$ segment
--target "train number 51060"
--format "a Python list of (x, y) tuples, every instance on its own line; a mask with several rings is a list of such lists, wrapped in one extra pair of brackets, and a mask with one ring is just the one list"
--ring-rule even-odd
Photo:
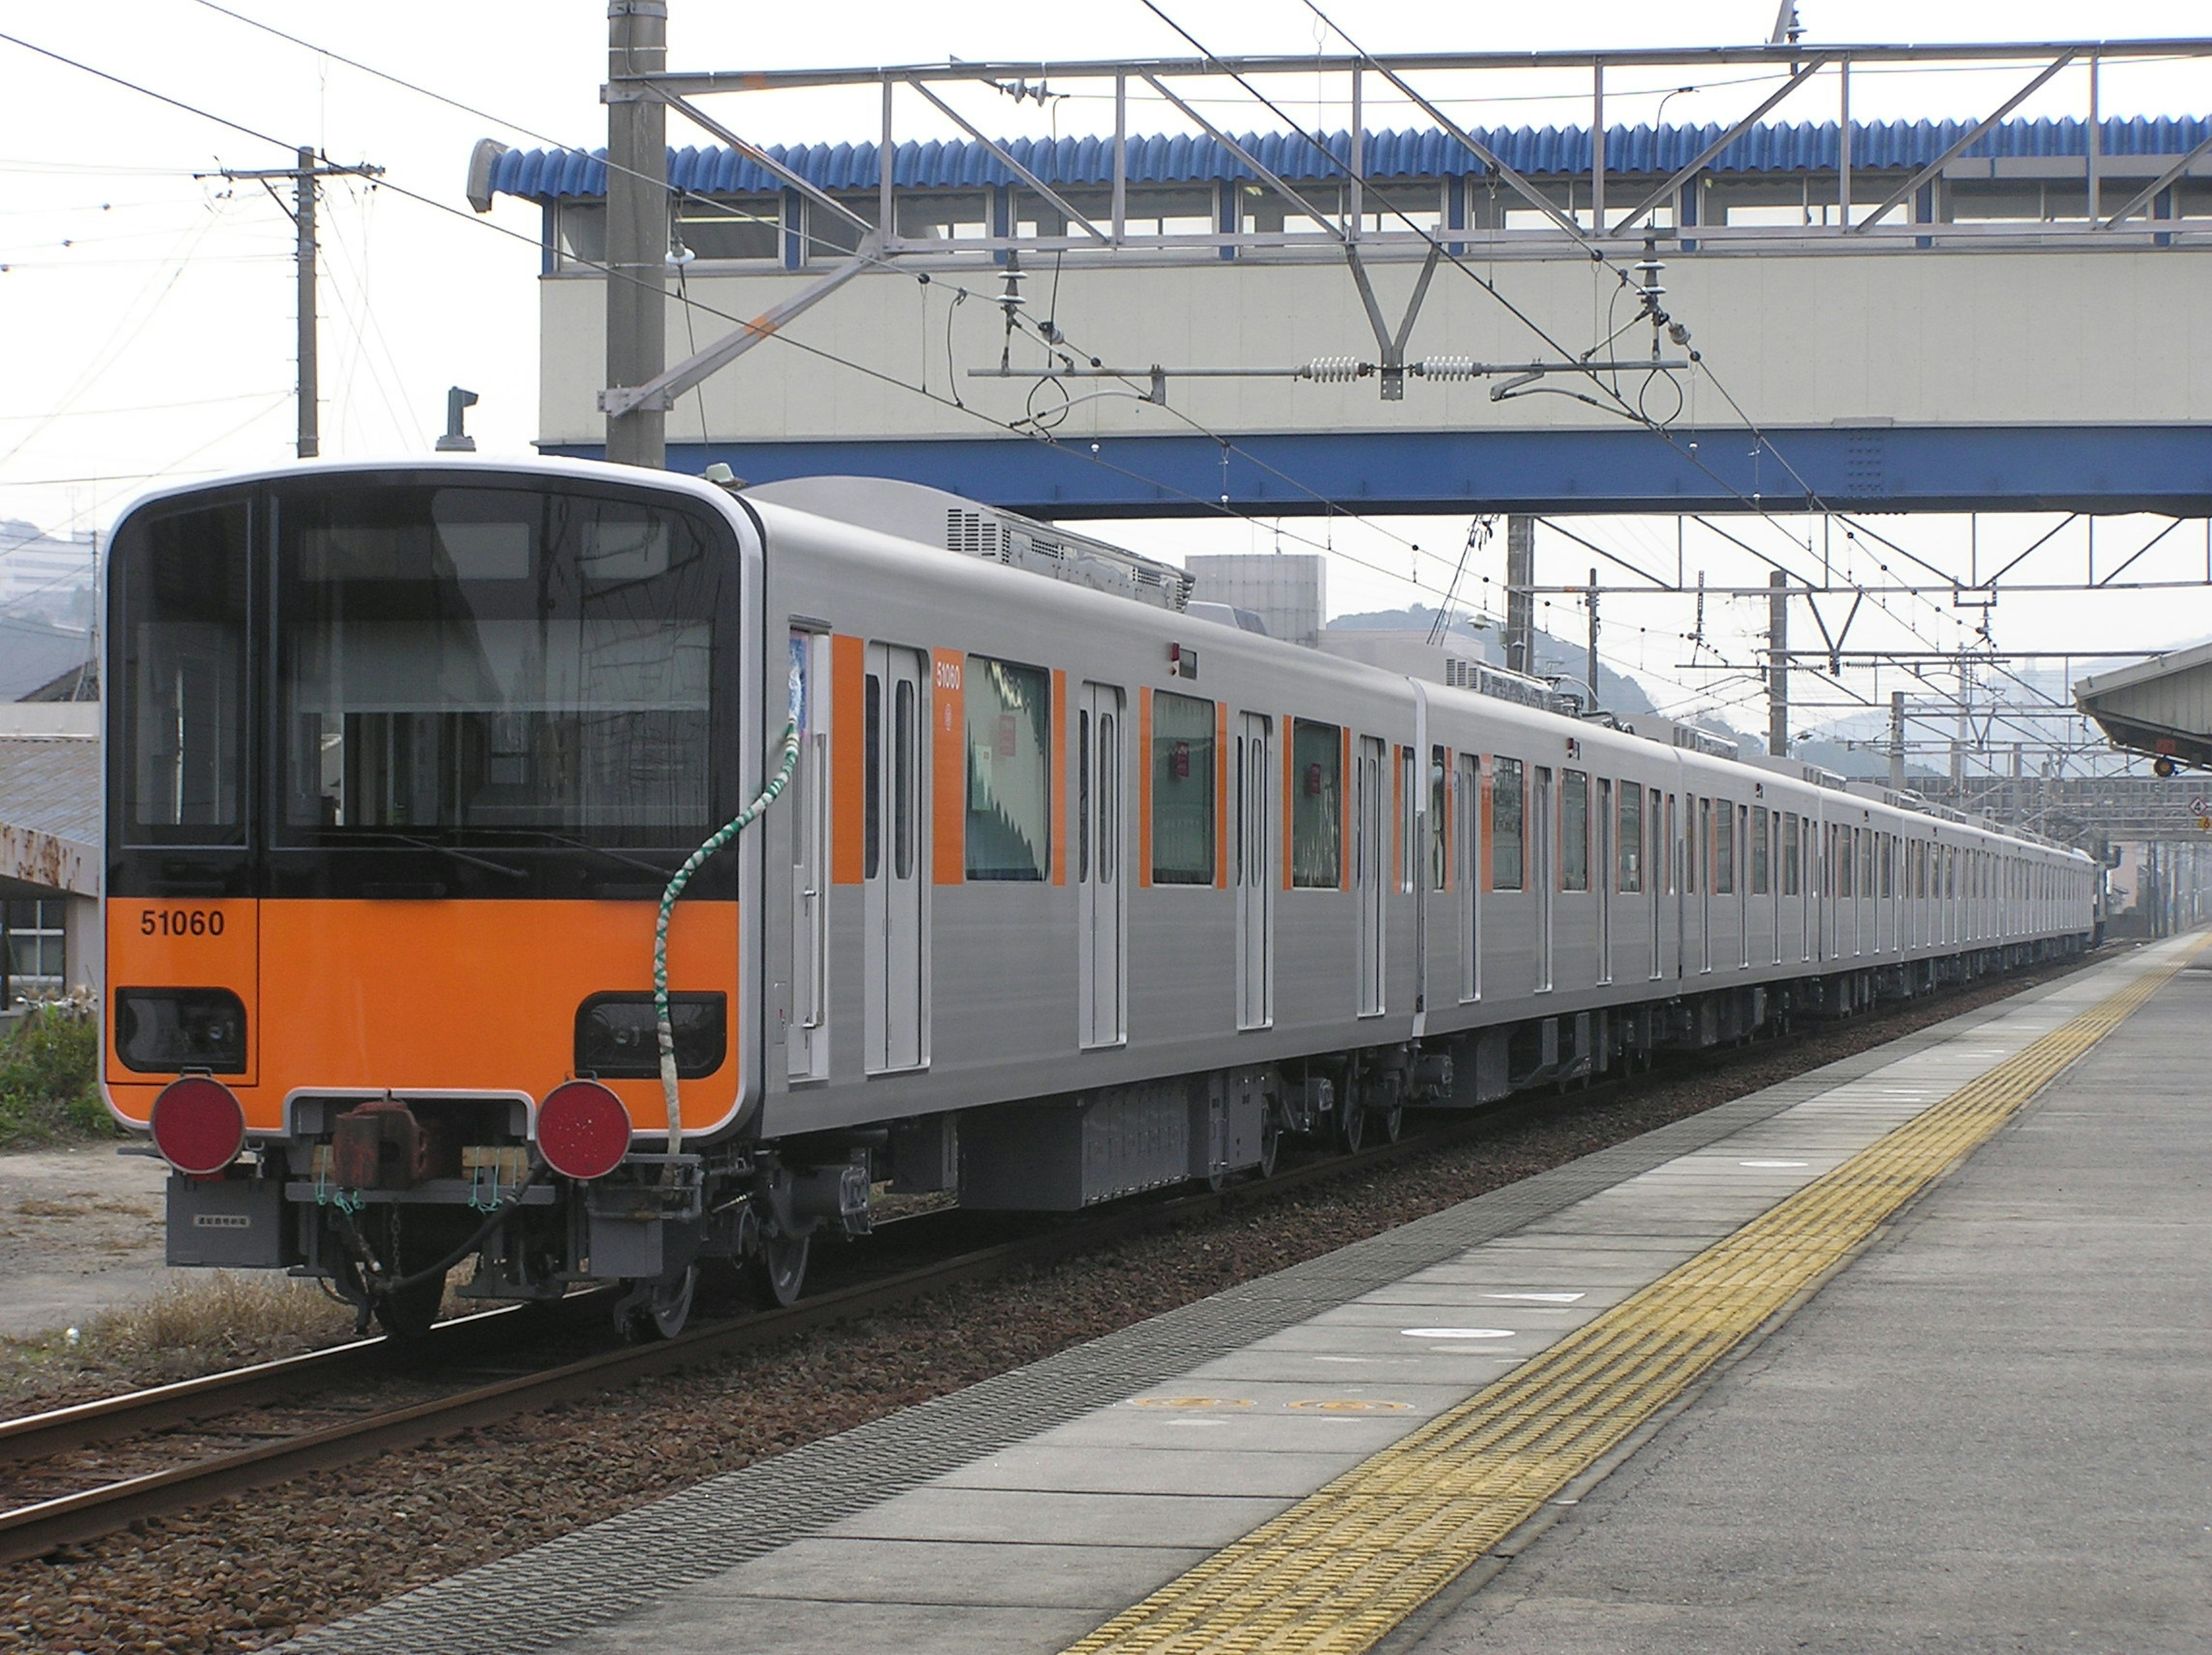
[(176, 937), (189, 936), (221, 936), (224, 931), (225, 916), (220, 911), (192, 910), (142, 910), (140, 918), (142, 934)]

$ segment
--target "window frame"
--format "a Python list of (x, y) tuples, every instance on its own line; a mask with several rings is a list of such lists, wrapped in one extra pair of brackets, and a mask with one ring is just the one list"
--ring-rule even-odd
[[(1146, 756), (1149, 780), (1150, 874), (1152, 885), (1211, 888), (1215, 883), (1218, 863), (1218, 831), (1221, 805), (1216, 788), (1217, 702), (1169, 691), (1153, 691), (1151, 699), (1151, 751)], [(1170, 837), (1161, 815), (1171, 795), (1167, 782), (1178, 786), (1189, 780), (1200, 783), (1203, 816), (1203, 867), (1167, 867), (1162, 861), (1164, 849)], [(1203, 709), (1203, 734), (1195, 733), (1197, 713), (1176, 714), (1193, 721), (1192, 732), (1171, 734), (1164, 731), (1164, 715), (1176, 708)], [(1182, 774), (1174, 773), (1176, 743), (1184, 745)]]
[[(1528, 865), (1526, 837), (1528, 809), (1526, 769), (1522, 759), (1495, 754), (1488, 761), (1490, 791), (1487, 832), (1490, 842), (1489, 887), (1492, 891), (1516, 892), (1526, 890)], [(1511, 868), (1510, 879), (1501, 871), (1510, 849)]]
[[(970, 651), (963, 661), (963, 858), (964, 879), (981, 883), (1043, 884), (1051, 879), (1054, 825), (1053, 818), (1056, 760), (1053, 674), (1050, 668)], [(1011, 703), (1005, 698), (1001, 675), (1017, 675), (1042, 712), (1029, 718), (1037, 769), (1036, 798), (1024, 812), (1030, 819), (1018, 822), (1007, 807), (1007, 795), (993, 789), (991, 800), (1014, 839), (1031, 848), (1035, 865), (1017, 869), (1011, 861), (996, 867), (978, 867), (978, 821), (990, 819), (977, 808), (977, 733), (979, 721), (995, 713), (1000, 728), (992, 733), (993, 776), (1000, 761), (1018, 758), (1022, 714), (1030, 703)], [(1015, 721), (1016, 753), (1005, 754), (1008, 720)]]

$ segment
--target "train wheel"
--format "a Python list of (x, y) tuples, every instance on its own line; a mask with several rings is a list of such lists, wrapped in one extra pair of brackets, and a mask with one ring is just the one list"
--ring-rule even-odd
[(1402, 1135), (1404, 1111), (1402, 1105), (1373, 1111), (1375, 1121), (1384, 1142), (1395, 1144)]
[(810, 1248), (810, 1238), (769, 1234), (762, 1233), (758, 1251), (750, 1259), (756, 1283), (777, 1306), (787, 1306), (795, 1302), (802, 1291)]
[(1355, 1102), (1347, 1102), (1341, 1109), (1339, 1124), (1339, 1137), (1343, 1148), (1348, 1153), (1358, 1153), (1364, 1143), (1369, 1123), (1369, 1110)]
[(626, 1340), (636, 1343), (675, 1338), (684, 1329), (693, 1305), (700, 1274), (696, 1263), (686, 1268), (679, 1276), (635, 1283), (620, 1301), (617, 1311), (618, 1329)]
[(374, 1307), (374, 1317), (387, 1336), (398, 1342), (425, 1338), (435, 1322), (445, 1295), (446, 1278), (443, 1272), (377, 1298)]
[(1263, 1115), (1261, 1144), (1261, 1157), (1256, 1168), (1257, 1176), (1262, 1179), (1272, 1178), (1276, 1170), (1280, 1146), (1281, 1130), (1273, 1109), (1270, 1106)]

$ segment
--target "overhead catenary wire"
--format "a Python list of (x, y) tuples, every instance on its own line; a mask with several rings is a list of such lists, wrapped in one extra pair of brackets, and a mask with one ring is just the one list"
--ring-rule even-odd
[[(1328, 499), (1317, 491), (1306, 487), (1297, 479), (1234, 443), (1220, 438), (1195, 419), (1179, 410), (1174, 410), (1175, 416), (1184, 423), (1224, 443), (1224, 454), (1233, 453), (1281, 479), (1322, 504), (1325, 511), (1332, 514), (1340, 514), (1350, 519), (1368, 523), (1371, 528), (1388, 538), (1398, 540), (1400, 544), (1412, 546), (1412, 543), (1373, 523), (1371, 520), (1358, 517), (1358, 514), (1346, 511), (1340, 504)], [(931, 397), (932, 400), (944, 401), (929, 392), (926, 386), (918, 386), (906, 384), (893, 375), (885, 374), (862, 363), (855, 362), (816, 347), (807, 346), (801, 342), (787, 338), (785, 342), (802, 350), (808, 350), (817, 356), (827, 361), (832, 362), (850, 370), (869, 374), (887, 383), (898, 384), (909, 392)], [(1352, 562), (1384, 575), (1395, 580), (1402, 581), (1419, 590), (1433, 591), (1437, 589), (1417, 578), (1410, 579), (1396, 571), (1383, 568), (1338, 550), (1332, 544), (1319, 548), (1337, 557), (1346, 557)], [(1108, 462), (1109, 468), (1136, 479), (1143, 481), (1156, 488), (1162, 488), (1164, 492), (1211, 509), (1218, 503), (1206, 501), (1202, 497), (1182, 490), (1160, 484), (1157, 479), (1147, 478), (1125, 466), (1117, 465)], [(408, 87), (422, 94), (463, 108), (474, 108), (456, 100), (446, 98), (441, 94), (417, 87), (396, 76), (387, 75), (368, 65), (361, 64), (356, 60), (344, 58), (342, 54), (331, 54), (335, 58), (362, 70), (392, 81), (398, 84)], [(284, 32), (259, 23), (255, 20), (243, 18), (240, 14), (230, 12), (228, 8), (211, 5), (211, 9), (238, 17), (257, 27), (267, 28), (270, 33), (279, 34), (301, 45), (306, 49), (319, 51), (323, 50), (301, 40), (297, 36), (284, 35)], [(743, 325), (742, 319), (733, 317), (710, 306), (702, 304), (687, 294), (684, 294), (680, 301), (685, 304), (687, 317), (696, 309), (704, 309), (726, 319)], [(447, 206), (444, 203), (430, 200), (401, 186), (392, 185), (386, 186), (393, 188), (403, 196), (459, 216), (458, 210)], [(278, 141), (266, 134), (252, 132), (252, 129), (240, 127), (234, 122), (223, 122), (235, 129), (248, 131), (252, 136), (275, 143)], [(987, 415), (979, 415), (1001, 429), (1011, 430), (1023, 422), (1010, 423), (995, 419)], [(1250, 523), (1257, 520), (1252, 514), (1242, 511), (1228, 511), (1225, 514)], [(959, 407), (961, 411), (975, 415), (979, 412), (959, 403), (956, 396), (953, 405)], [(501, 121), (501, 125), (507, 125), (515, 130), (527, 132), (529, 129), (514, 123)], [(472, 112), (483, 115), (484, 119), (496, 120), (501, 119), (486, 112), (478, 110)], [(515, 239), (530, 242), (533, 246), (537, 245), (537, 238), (515, 235)], [(1658, 423), (1643, 417), (1638, 422), (1650, 427)], [(191, 107), (176, 100), (164, 98), (163, 100), (176, 104), (181, 107)], [(0, 36), (15, 40), (17, 45), (30, 45), (13, 36)], [(1314, 544), (1294, 534), (1291, 538), (1303, 544)], [(1388, 201), (1388, 197), (1382, 192), (1376, 191), (1377, 200)], [(514, 232), (507, 231), (503, 226), (493, 226), (502, 233), (514, 235)], [(132, 84), (126, 82), (120, 82), (120, 77), (104, 76), (126, 85)], [(1016, 431), (1014, 434), (1036, 436), (1039, 434)], [(586, 260), (579, 262), (593, 268), (600, 268)], [(1066, 444), (1055, 444), (1065, 451), (1069, 451)], [(89, 70), (89, 65), (72, 64), (76, 67)], [(132, 87), (134, 90), (150, 91), (147, 88)], [(205, 111), (193, 110), (195, 113), (206, 114)], [(30, 49), (44, 52), (42, 48), (33, 46)], [(46, 55), (59, 58), (59, 54), (46, 53)], [(1419, 546), (1413, 546), (1413, 550), (1418, 556)], [(73, 60), (60, 58), (60, 61), (70, 62)], [(1398, 210), (1395, 203), (1391, 203), (1394, 210)], [(150, 94), (157, 97), (162, 97), (161, 94)], [(1776, 457), (1779, 461), (1783, 457), (1778, 453)], [(201, 3), (207, 3), (209, 0), (201, 0)], [(1731, 397), (1728, 399), (1733, 404), (1735, 399)], [(91, 70), (95, 74), (103, 71)], [(1095, 459), (1097, 456), (1087, 456)], [(210, 118), (221, 120), (220, 117)], [(1708, 469), (1701, 465), (1698, 469)], [(1740, 417), (1742, 411), (1738, 409)]]
[[(1027, 431), (957, 399), (939, 396), (917, 385), (778, 331), (772, 337), (779, 343), (957, 411), (1012, 435), (1036, 441), (1214, 514), (1254, 525), (1258, 516), (1200, 496), (1046, 435)], [(0, 40), (277, 148), (291, 151), (295, 147), (267, 132), (1, 30)], [(536, 248), (539, 240), (458, 209), (398, 184), (387, 175), (378, 178), (373, 186)], [(1427, 583), (1293, 532), (1288, 537), (1328, 556), (1344, 559), (1422, 591), (1442, 594)], [(688, 295), (680, 296), (682, 303), (742, 328), (751, 321)], [(607, 277), (644, 283), (641, 278), (591, 259), (574, 261)], [(1317, 500), (1324, 498), (1311, 490), (1304, 490)]]

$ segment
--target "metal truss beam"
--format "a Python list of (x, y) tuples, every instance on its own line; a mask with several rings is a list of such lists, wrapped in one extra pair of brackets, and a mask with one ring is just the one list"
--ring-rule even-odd
[[(887, 79), (981, 82), (1095, 79), (1154, 74), (1170, 76), (1343, 74), (1361, 66), (1411, 75), (1447, 70), (1614, 70), (1640, 67), (1688, 69), (1756, 65), (1791, 72), (1808, 57), (1807, 46), (1749, 45), (1589, 51), (1231, 56), (1039, 61), (987, 61), (792, 70), (669, 71), (638, 78), (681, 94), (875, 85)], [(2212, 56), (2212, 38), (2171, 37), (2140, 40), (1901, 45), (1891, 43), (1838, 44), (1820, 48), (1832, 57), (1861, 64), (1925, 64), (2036, 60), (2097, 54), (2104, 61)]]
[(1818, 53), (1790, 76), (1790, 79), (1743, 118), (1702, 149), (1692, 160), (1651, 192), (1619, 222), (1608, 228), (1615, 234), (1632, 228), (1649, 212), (1674, 194), (1814, 75), (1834, 59), (1830, 53)]
[(1863, 234), (1929, 181), (1941, 175), (1944, 168), (2074, 60), (2075, 52), (2063, 49), (2053, 60), (1990, 115), (1984, 118), (1884, 198), (1863, 221), (1847, 227), (1850, 234)]

